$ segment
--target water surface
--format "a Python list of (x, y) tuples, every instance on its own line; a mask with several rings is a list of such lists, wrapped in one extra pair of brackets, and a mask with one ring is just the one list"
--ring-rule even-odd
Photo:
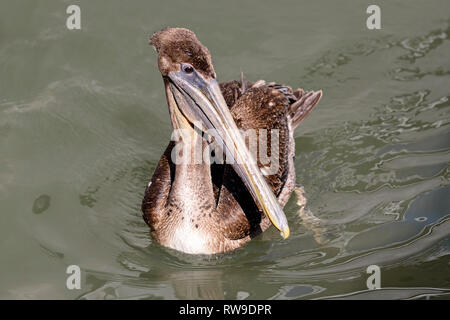
[[(382, 11), (382, 30), (366, 29), (366, 4), (359, 1), (226, 2), (194, 1), (77, 1), (81, 8), (82, 30), (66, 30), (66, 8), (73, 1), (2, 1), (0, 9), (0, 298), (127, 299), (216, 299), (411, 298), (448, 298), (450, 293), (450, 3), (446, 1), (378, 1)], [(153, 242), (141, 217), (140, 205), (144, 189), (169, 139), (171, 128), (161, 77), (157, 69), (155, 53), (148, 44), (148, 35), (166, 26), (190, 27), (211, 51), (219, 81), (238, 79), (242, 70), (248, 80), (267, 79), (306, 89), (322, 89), (325, 94), (319, 105), (296, 131), (296, 178), (304, 187), (310, 212), (322, 221), (320, 225), (308, 224), (300, 218), (294, 195), (285, 208), (291, 228), (291, 238), (283, 241), (273, 228), (241, 249), (226, 255), (207, 259), (174, 253)], [(73, 264), (82, 267), (82, 289), (66, 289), (66, 267)], [(367, 291), (366, 268), (373, 263), (381, 267), (381, 290)]]

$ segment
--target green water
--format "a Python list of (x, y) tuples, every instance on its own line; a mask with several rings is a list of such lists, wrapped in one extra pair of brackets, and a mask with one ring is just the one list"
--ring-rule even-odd
[[(300, 299), (336, 297), (351, 298), (450, 298), (450, 1), (375, 1), (381, 8), (381, 30), (366, 29), (367, 3), (359, 1), (270, 2), (154, 1), (29, 1), (1, 1), (0, 15), (0, 298), (175, 299)], [(209, 260), (170, 252), (153, 242), (141, 217), (140, 205), (144, 189), (169, 139), (171, 126), (154, 50), (148, 44), (148, 35), (166, 26), (190, 27), (211, 51), (219, 81), (238, 79), (242, 70), (248, 80), (267, 79), (307, 89), (323, 89), (324, 98), (296, 132), (296, 179), (304, 186), (310, 211), (323, 222), (320, 229), (306, 227), (298, 216), (295, 196), (284, 208), (291, 227), (291, 238), (283, 241), (273, 228), (241, 249)], [(66, 30), (66, 6), (77, 3), (81, 8), (81, 30)], [(66, 267), (75, 264), (81, 267), (81, 290), (66, 289)], [(381, 289), (368, 291), (366, 268), (373, 263), (381, 267)], [(319, 245), (316, 238), (329, 240)]]

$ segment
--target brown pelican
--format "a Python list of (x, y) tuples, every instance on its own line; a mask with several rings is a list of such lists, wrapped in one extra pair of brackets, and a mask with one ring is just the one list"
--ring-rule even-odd
[[(173, 129), (182, 132), (177, 139), (172, 139), (161, 158), (146, 189), (142, 205), (143, 217), (150, 228), (152, 237), (161, 245), (190, 254), (211, 254), (227, 252), (239, 247), (264, 231), (272, 224), (279, 229), (283, 238), (289, 237), (289, 227), (282, 209), (295, 187), (294, 155), (295, 151), (293, 131), (321, 99), (322, 91), (293, 90), (288, 86), (259, 81), (252, 83), (244, 79), (218, 84), (208, 49), (202, 45), (192, 31), (182, 28), (167, 28), (152, 35), (150, 41), (158, 53), (158, 66), (162, 75)], [(245, 139), (238, 129), (275, 130), (278, 134), (277, 171), (264, 176), (264, 165), (250, 152)], [(212, 141), (222, 145), (228, 163), (194, 162), (191, 157), (198, 145), (199, 140), (201, 152), (208, 150)], [(174, 154), (187, 155), (191, 161), (174, 161)], [(205, 133), (215, 129), (216, 134), (212, 140)]]

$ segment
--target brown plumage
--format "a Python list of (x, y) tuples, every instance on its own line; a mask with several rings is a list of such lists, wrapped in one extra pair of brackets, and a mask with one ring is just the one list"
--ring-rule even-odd
[[(176, 142), (171, 141), (162, 156), (146, 190), (142, 205), (143, 217), (150, 228), (152, 237), (162, 245), (178, 250), (195, 254), (201, 253), (206, 254), (222, 253), (239, 247), (265, 230), (270, 226), (270, 222), (257, 205), (240, 177), (230, 164), (195, 164), (175, 165), (170, 157)], [(233, 81), (220, 84), (220, 89), (238, 129), (279, 129), (279, 167), (276, 173), (264, 177), (282, 207), (285, 205), (295, 186), (294, 154), (295, 150), (293, 134), (295, 128), (311, 111), (321, 98), (322, 92), (297, 90), (293, 91), (290, 87), (262, 81), (254, 83), (245, 81), (242, 76), (241, 81)], [(167, 76), (170, 72), (179, 71), (183, 63), (189, 63), (206, 78), (216, 78), (208, 50), (199, 42), (191, 31), (177, 28), (164, 30), (152, 36), (151, 42), (159, 53), (158, 64), (166, 86), (166, 94), (170, 82)], [(169, 103), (172, 121), (175, 129), (174, 109)], [(202, 141), (203, 149), (208, 148), (207, 141)], [(267, 150), (271, 149), (269, 136)], [(258, 159), (258, 167), (263, 167)]]

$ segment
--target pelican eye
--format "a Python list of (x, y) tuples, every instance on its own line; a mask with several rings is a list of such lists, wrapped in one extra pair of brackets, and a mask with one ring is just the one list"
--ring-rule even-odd
[(194, 72), (194, 69), (191, 65), (187, 64), (183, 64), (182, 67), (183, 72), (187, 73), (185, 74), (190, 74)]

